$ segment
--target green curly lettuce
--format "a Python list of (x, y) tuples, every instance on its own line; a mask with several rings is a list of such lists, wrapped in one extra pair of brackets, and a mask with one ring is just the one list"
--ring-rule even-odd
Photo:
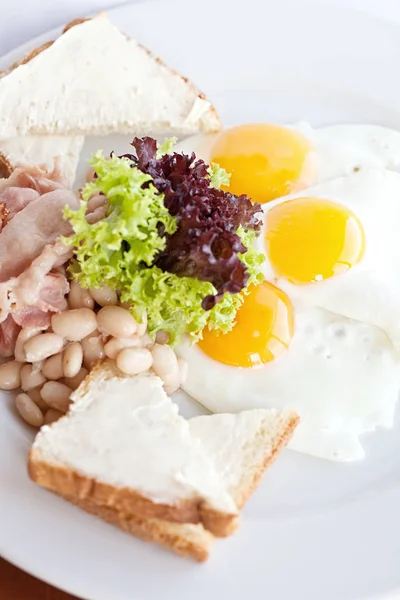
[(231, 175), (226, 172), (226, 170), (221, 167), (217, 164), (212, 162), (209, 167), (208, 171), (210, 178), (210, 184), (211, 186), (219, 189), (223, 186), (229, 186), (230, 182)]
[(158, 146), (156, 156), (158, 158), (160, 158), (166, 154), (171, 154), (175, 145), (176, 145), (177, 139), (176, 137), (172, 137), (170, 138), (166, 138), (162, 144)]
[[(145, 310), (147, 314), (149, 335), (154, 336), (159, 329), (167, 332), (172, 346), (179, 342), (183, 334), (188, 332), (194, 341), (201, 336), (201, 331), (206, 325), (222, 333), (228, 332), (233, 326), (236, 313), (242, 302), (248, 287), (239, 294), (226, 294), (209, 312), (202, 309), (202, 300), (209, 295), (215, 295), (217, 291), (212, 284), (189, 277), (179, 277), (173, 273), (165, 272), (153, 264), (154, 258), (166, 245), (165, 239), (158, 234), (160, 224), (165, 232), (171, 234), (176, 231), (176, 220), (165, 208), (162, 196), (153, 185), (151, 177), (133, 166), (130, 159), (113, 156), (109, 159), (104, 158), (101, 152), (97, 152), (90, 162), (97, 175), (96, 179), (84, 187), (82, 194), (83, 200), (77, 212), (65, 207), (64, 214), (71, 224), (75, 235), (64, 239), (65, 243), (74, 248), (75, 257), (70, 268), (72, 275), (84, 288), (95, 289), (105, 285), (120, 292), (122, 302), (130, 302), (135, 319), (141, 321)], [(249, 275), (248, 285), (262, 281), (259, 267), (264, 258), (254, 247), (255, 233), (239, 228), (238, 233), (248, 250), (239, 256), (247, 268)], [(107, 195), (108, 212), (105, 218), (94, 224), (89, 224), (86, 219), (87, 200), (91, 195), (100, 193)]]

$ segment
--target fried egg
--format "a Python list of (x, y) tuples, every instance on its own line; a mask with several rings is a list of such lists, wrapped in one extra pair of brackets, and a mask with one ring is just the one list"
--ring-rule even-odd
[(361, 322), (344, 318), (319, 308), (307, 307), (294, 308), (288, 296), (267, 281), (252, 290), (239, 310), (236, 326), (228, 334), (219, 335), (206, 331), (202, 341), (193, 347), (187, 342), (176, 350), (188, 363), (188, 377), (183, 387), (187, 393), (213, 412), (236, 412), (256, 407), (291, 408), (297, 411), (300, 417), (300, 423), (290, 444), (292, 449), (326, 459), (348, 461), (360, 459), (365, 455), (360, 436), (379, 427), (392, 427), (398, 394), (400, 370), (392, 344), (380, 329)]
[(266, 255), (265, 276), (288, 295), (293, 303), (322, 308), (345, 317), (379, 327), (399, 350), (400, 346), (400, 239), (399, 234), (400, 212), (400, 174), (394, 171), (376, 170), (362, 170), (348, 176), (331, 180), (300, 193), (275, 201), (264, 206), (264, 230), (259, 239), (260, 248)]
[[(365, 454), (360, 436), (379, 427), (392, 427), (398, 398), (400, 369), (400, 320), (398, 316), (400, 304), (400, 239), (398, 235), (400, 212), (399, 133), (381, 128), (357, 126), (342, 126), (318, 130), (307, 136), (308, 150), (303, 146), (303, 162), (299, 159), (290, 174), (297, 170), (300, 177), (274, 178), (274, 170), (269, 170), (270, 185), (263, 200), (261, 193), (262, 179), (254, 187), (256, 199), (263, 202), (263, 231), (258, 240), (258, 246), (265, 256), (265, 283), (250, 291), (238, 314), (237, 322), (230, 334), (219, 336), (205, 329), (203, 339), (195, 346), (184, 345), (177, 351), (189, 363), (189, 373), (184, 390), (213, 412), (236, 411), (257, 407), (290, 407), (299, 413), (301, 422), (291, 444), (293, 449), (328, 459), (347, 461), (360, 459)], [(262, 170), (259, 162), (248, 168), (246, 177)], [(280, 157), (290, 158), (290, 153), (280, 148)], [(305, 182), (313, 178), (316, 183), (305, 189)], [(239, 168), (233, 163), (226, 162), (226, 168)], [(290, 188), (290, 195), (275, 198)], [(211, 161), (219, 158), (211, 154)]]
[(347, 175), (357, 170), (370, 168), (400, 170), (400, 132), (385, 127), (366, 125), (342, 125), (314, 129), (306, 123), (300, 123), (292, 126), (258, 123), (237, 126), (212, 135), (199, 135), (188, 138), (176, 146), (178, 151), (193, 152), (207, 163), (214, 162), (225, 168), (231, 175), (229, 190), (238, 195), (245, 193), (253, 200), (263, 204), (279, 197), (287, 195), (336, 177)]

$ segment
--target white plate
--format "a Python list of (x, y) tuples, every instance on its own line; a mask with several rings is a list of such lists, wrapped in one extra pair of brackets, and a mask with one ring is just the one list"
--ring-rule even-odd
[[(392, 431), (373, 434), (366, 437), (367, 457), (363, 463), (349, 465), (333, 464), (287, 451), (264, 479), (260, 489), (246, 507), (240, 532), (231, 539), (216, 543), (209, 563), (200, 566), (138, 541), (85, 514), (32, 484), (26, 474), (26, 457), (33, 434), (15, 417), (10, 397), (5, 394), (0, 405), (0, 552), (4, 557), (46, 581), (90, 600), (130, 600), (228, 597), (232, 600), (248, 598), (335, 600), (400, 597), (400, 424)], [(203, 88), (214, 99), (225, 124), (261, 120), (291, 121), (304, 118), (315, 124), (342, 122), (368, 122), (400, 127), (400, 79), (399, 74), (400, 30), (395, 26), (354, 11), (309, 3), (247, 0), (236, 2), (165, 0), (161, 2), (122, 7), (109, 13), (113, 21)], [(0, 68), (54, 35), (55, 31), (3, 58)], [(90, 143), (110, 150), (120, 144), (122, 139), (111, 138)]]

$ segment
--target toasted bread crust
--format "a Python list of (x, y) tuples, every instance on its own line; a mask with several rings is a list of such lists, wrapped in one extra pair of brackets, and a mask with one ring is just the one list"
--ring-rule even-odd
[(28, 464), (28, 469), (31, 479), (40, 485), (63, 496), (72, 497), (101, 506), (111, 507), (127, 514), (137, 514), (145, 518), (155, 518), (180, 523), (190, 523), (195, 524), (200, 522), (198, 507), (198, 500), (181, 501), (174, 506), (165, 504), (155, 503), (128, 488), (116, 488), (110, 485), (80, 474), (68, 468), (54, 465), (36, 458), (34, 452), (31, 451)]
[(263, 461), (259, 466), (255, 472), (251, 474), (251, 478), (247, 482), (246, 488), (242, 490), (239, 495), (235, 495), (235, 501), (240, 511), (257, 488), (266, 470), (274, 463), (278, 456), (280, 451), (288, 444), (300, 420), (299, 416), (293, 412), (284, 430), (274, 446), (272, 452), (265, 456)]
[(74, 19), (65, 25), (64, 29), (63, 29), (62, 33), (65, 33), (70, 29), (75, 26), (83, 23), (91, 19), (87, 18), (77, 18), (75, 19)]
[(29, 454), (28, 467), (29, 477), (38, 484), (65, 497), (75, 498), (102, 507), (110, 508), (128, 515), (135, 514), (143, 518), (154, 518), (176, 523), (204, 524), (205, 528), (218, 537), (224, 537), (233, 533), (236, 528), (237, 520), (237, 514), (227, 515), (210, 508), (202, 499), (194, 498), (179, 501), (176, 505), (170, 505), (154, 502), (131, 489), (115, 487), (80, 474), (73, 470), (68, 468), (51, 464), (36, 457), (34, 449)]
[(199, 562), (203, 562), (207, 560), (209, 556), (209, 550), (214, 538), (200, 526), (194, 531), (189, 531), (188, 527), (156, 519), (147, 519), (134, 515), (126, 515), (110, 507), (100, 507), (89, 501), (76, 498), (71, 498), (65, 497), (66, 500), (93, 515), (100, 517), (108, 523), (118, 527), (124, 531), (144, 541), (157, 543), (164, 548), (173, 551), (181, 556), (191, 558)]

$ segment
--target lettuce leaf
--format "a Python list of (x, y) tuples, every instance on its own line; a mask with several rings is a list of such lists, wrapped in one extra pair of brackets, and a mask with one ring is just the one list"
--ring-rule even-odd
[[(211, 282), (176, 274), (163, 270), (154, 264), (155, 258), (166, 247), (166, 240), (160, 233), (174, 234), (177, 227), (176, 218), (172, 216), (164, 206), (164, 197), (153, 185), (151, 176), (138, 169), (129, 158), (112, 156), (108, 160), (98, 151), (90, 162), (97, 175), (96, 179), (86, 185), (82, 193), (83, 200), (78, 212), (65, 207), (64, 214), (70, 221), (75, 235), (63, 240), (70, 246), (74, 247), (75, 257), (70, 269), (73, 276), (84, 288), (95, 289), (105, 284), (121, 293), (121, 300), (131, 303), (134, 316), (140, 321), (146, 309), (149, 334), (153, 336), (159, 330), (167, 331), (172, 345), (179, 343), (183, 334), (188, 332), (194, 341), (201, 336), (202, 329), (207, 325), (216, 331), (227, 332), (233, 327), (235, 316), (247, 289), (239, 294), (226, 293), (210, 311), (202, 309), (202, 300), (209, 295), (215, 295), (217, 291)], [(249, 274), (248, 284), (261, 282), (260, 265), (264, 257), (254, 249), (255, 231), (239, 228), (237, 233), (248, 250), (239, 256)], [(85, 216), (88, 197), (98, 193), (106, 194), (108, 201), (108, 215), (96, 224), (88, 224)]]
[(172, 137), (170, 138), (166, 138), (163, 143), (159, 146), (158, 147), (156, 155), (158, 159), (167, 154), (171, 154), (175, 145), (177, 141), (177, 137)]
[(231, 175), (226, 172), (226, 170), (221, 167), (217, 164), (212, 162), (208, 169), (208, 173), (210, 177), (210, 182), (212, 187), (219, 189), (223, 186), (229, 186), (230, 182)]

